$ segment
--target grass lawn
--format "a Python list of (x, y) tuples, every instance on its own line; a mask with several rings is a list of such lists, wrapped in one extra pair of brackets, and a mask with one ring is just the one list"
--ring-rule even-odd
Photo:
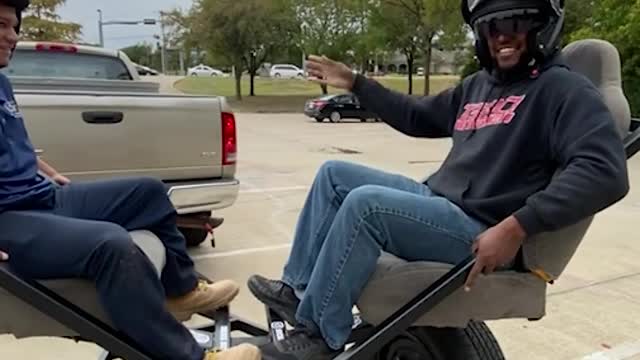
[[(305, 80), (278, 80), (267, 78), (255, 78), (255, 97), (249, 97), (249, 77), (243, 77), (242, 84), (243, 99), (239, 102), (235, 96), (235, 80), (231, 78), (202, 78), (188, 77), (178, 81), (173, 85), (180, 91), (188, 94), (226, 96), (236, 112), (302, 112), (305, 101), (322, 94), (319, 85)], [(407, 93), (408, 87), (408, 79), (404, 77), (387, 76), (376, 79), (382, 84), (395, 90)], [(431, 76), (431, 93), (435, 93), (452, 86), (459, 80), (457, 76)], [(422, 94), (424, 85), (424, 78), (414, 78), (413, 87), (413, 94)], [(343, 91), (333, 88), (328, 88), (329, 93), (338, 93)]]

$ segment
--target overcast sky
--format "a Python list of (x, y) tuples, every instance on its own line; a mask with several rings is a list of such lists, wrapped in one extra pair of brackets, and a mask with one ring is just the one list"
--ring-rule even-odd
[[(98, 9), (102, 9), (104, 21), (117, 20), (140, 20), (146, 18), (158, 18), (160, 10), (170, 10), (176, 7), (187, 9), (191, 6), (193, 0), (67, 0), (65, 5), (59, 8), (58, 12), (64, 20), (78, 23), (82, 25), (82, 37), (84, 41), (98, 44)], [(144, 41), (155, 42), (152, 35), (161, 33), (159, 26), (145, 25), (106, 25), (104, 31), (105, 47), (114, 48), (121, 48)]]

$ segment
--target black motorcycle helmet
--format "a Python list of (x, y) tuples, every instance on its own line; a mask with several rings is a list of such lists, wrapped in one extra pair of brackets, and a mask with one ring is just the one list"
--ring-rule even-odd
[(564, 0), (462, 0), (462, 12), (465, 22), (474, 30), (476, 54), (481, 66), (490, 72), (494, 70), (495, 62), (491, 57), (485, 35), (487, 28), (511, 31), (526, 30), (529, 34), (527, 40), (527, 50), (528, 58), (521, 60), (527, 62), (529, 66), (541, 63), (554, 55), (559, 50), (562, 29), (564, 25)]
[(15, 9), (17, 18), (18, 20), (18, 24), (15, 29), (18, 34), (20, 33), (20, 29), (22, 20), (22, 13), (30, 4), (30, 0), (0, 0), (0, 4), (2, 4), (6, 6), (12, 7)]

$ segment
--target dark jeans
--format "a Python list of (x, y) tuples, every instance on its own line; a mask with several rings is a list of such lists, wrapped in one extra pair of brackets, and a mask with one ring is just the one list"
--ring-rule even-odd
[[(156, 359), (202, 360), (204, 353), (186, 328), (164, 309), (166, 296), (180, 296), (192, 290), (198, 284), (193, 264), (186, 251), (185, 241), (175, 224), (176, 212), (167, 196), (163, 183), (151, 178), (126, 178), (113, 180), (71, 184), (57, 189), (54, 206), (0, 213), (0, 249), (8, 253), (11, 267), (25, 276), (37, 279), (68, 278), (83, 278), (95, 281), (101, 302), (116, 328), (128, 335)], [(167, 263), (160, 280), (148, 258), (133, 242), (128, 232), (141, 229), (149, 230), (159, 237), (167, 249)]]

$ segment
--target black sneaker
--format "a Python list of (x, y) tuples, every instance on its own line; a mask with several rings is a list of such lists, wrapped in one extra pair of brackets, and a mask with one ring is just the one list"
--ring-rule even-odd
[(258, 275), (254, 275), (248, 279), (248, 287), (252, 294), (261, 302), (276, 313), (284, 320), (293, 326), (297, 326), (296, 313), (300, 301), (292, 288), (281, 281), (267, 279)]
[(264, 345), (260, 346), (263, 360), (331, 360), (342, 352), (330, 348), (320, 336), (313, 334), (306, 329), (298, 328), (288, 333), (288, 337), (281, 341), (268, 343)]

